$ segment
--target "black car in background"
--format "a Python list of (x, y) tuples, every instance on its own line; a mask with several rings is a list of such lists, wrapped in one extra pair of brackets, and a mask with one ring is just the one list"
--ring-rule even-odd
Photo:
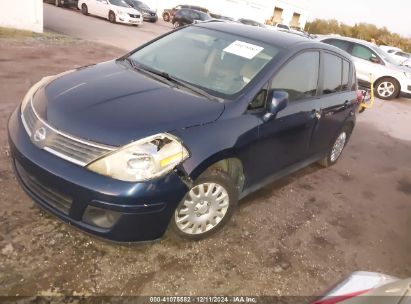
[(172, 21), (173, 17), (174, 17), (175, 13), (181, 9), (190, 9), (195, 10), (206, 13), (209, 13), (209, 10), (203, 7), (192, 5), (179, 5), (171, 9), (166, 9), (164, 10), (162, 15), (164, 21), (168, 22)]
[(145, 21), (153, 22), (157, 22), (158, 18), (156, 11), (157, 10), (150, 9), (150, 7), (143, 2), (138, 0), (125, 0), (125, 2), (142, 13), (144, 22)]
[(192, 9), (181, 9), (177, 11), (173, 17), (172, 22), (173, 26), (176, 28), (180, 27), (185, 25), (194, 23), (194, 21), (207, 21), (212, 19), (210, 15), (207, 13), (200, 11), (199, 11)]
[(58, 7), (76, 7), (77, 9), (78, 0), (43, 0), (43, 2), (44, 2), (56, 5)]

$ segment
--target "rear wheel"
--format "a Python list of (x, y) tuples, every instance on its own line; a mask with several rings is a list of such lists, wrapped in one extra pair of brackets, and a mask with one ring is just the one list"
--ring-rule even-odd
[(176, 28), (183, 26), (179, 23), (181, 22), (177, 22), (177, 21), (173, 23), (173, 27)]
[(116, 17), (114, 12), (110, 11), (109, 14), (108, 18), (111, 23), (116, 23)]
[(164, 13), (163, 16), (163, 20), (167, 22), (169, 22), (170, 21), (170, 17), (169, 13)]
[(81, 9), (81, 10), (84, 15), (88, 15), (88, 8), (86, 4), (82, 4)]
[(221, 171), (213, 171), (202, 176), (196, 181), (184, 198), (180, 203), (176, 209), (170, 223), (171, 232), (181, 238), (193, 240), (197, 240), (202, 239), (216, 232), (225, 225), (233, 213), (237, 204), (238, 198), (237, 191), (233, 182), (229, 175)]
[(334, 141), (331, 147), (328, 152), (326, 157), (325, 157), (319, 161), (319, 164), (324, 167), (328, 167), (334, 165), (337, 161), (341, 155), (343, 150), (347, 143), (349, 138), (352, 131), (352, 127), (348, 126), (345, 126), (340, 132)]
[(386, 100), (390, 100), (395, 98), (398, 97), (400, 90), (400, 86), (396, 80), (391, 78), (381, 78), (375, 85), (375, 92), (378, 98)]

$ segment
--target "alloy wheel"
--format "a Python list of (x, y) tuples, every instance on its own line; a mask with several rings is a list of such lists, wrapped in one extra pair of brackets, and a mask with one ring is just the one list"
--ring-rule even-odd
[(178, 229), (184, 233), (192, 235), (198, 235), (209, 231), (218, 225), (226, 215), (229, 207), (229, 196), (227, 190), (221, 185), (217, 183), (212, 183), (206, 182), (193, 187), (186, 196), (184, 201), (175, 212), (175, 222)]
[(331, 162), (335, 162), (338, 159), (342, 152), (344, 148), (346, 141), (347, 137), (346, 132), (342, 132), (338, 137), (335, 142), (332, 149), (330, 158)]
[(395, 91), (395, 87), (393, 83), (392, 82), (384, 81), (379, 84), (377, 88), (377, 91), (380, 96), (387, 98), (393, 95)]

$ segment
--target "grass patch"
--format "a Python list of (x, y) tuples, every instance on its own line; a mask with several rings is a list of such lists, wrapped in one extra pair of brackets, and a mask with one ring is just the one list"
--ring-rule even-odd
[(0, 27), (0, 39), (8, 39), (20, 41), (29, 40), (36, 40), (50, 42), (66, 43), (71, 42), (77, 41), (78, 39), (72, 37), (51, 32), (38, 33), (30, 31), (25, 30), (21, 30), (10, 28)]
[(34, 37), (34, 36), (36, 33), (29, 31), (13, 29), (14, 28), (8, 28), (0, 27), (0, 38), (13, 38), (17, 39), (22, 38), (27, 38)]

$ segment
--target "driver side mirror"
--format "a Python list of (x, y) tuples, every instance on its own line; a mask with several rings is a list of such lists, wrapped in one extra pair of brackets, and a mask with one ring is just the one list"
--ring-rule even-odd
[(380, 62), (378, 58), (377, 57), (373, 57), (373, 55), (370, 59), (371, 62), (379, 64)]
[(288, 106), (289, 100), (289, 95), (287, 92), (283, 91), (274, 91), (273, 94), (271, 102), (269, 102), (267, 110), (267, 113), (263, 116), (263, 120), (266, 121), (270, 120), (273, 117), (277, 115), (277, 113), (284, 109)]

